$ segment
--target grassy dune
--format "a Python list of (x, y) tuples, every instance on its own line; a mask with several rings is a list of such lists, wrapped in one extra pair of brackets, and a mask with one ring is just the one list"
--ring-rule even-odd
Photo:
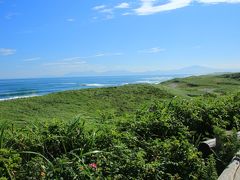
[(235, 92), (239, 90), (240, 86), (240, 82), (239, 77), (240, 77), (240, 73), (233, 73), (235, 74), (217, 75), (211, 75), (197, 76), (193, 76), (185, 78), (179, 79), (181, 78), (178, 78), (168, 81), (162, 83), (161, 85), (167, 86), (168, 88), (173, 89), (173, 93), (184, 96), (188, 96), (192, 97), (202, 95), (204, 94), (221, 95), (232, 92)]
[[(37, 97), (0, 102), (0, 121), (9, 121), (7, 122), (16, 121), (43, 121), (52, 120), (53, 118), (63, 120), (72, 118), (78, 115), (88, 119), (91, 121), (96, 122), (95, 120), (105, 115), (112, 114), (118, 117), (124, 115), (133, 113), (142, 106), (149, 104), (154, 101), (168, 99), (176, 96), (185, 97), (185, 98), (207, 94), (217, 95), (218, 94), (224, 94), (237, 91), (240, 87), (240, 83), (239, 79), (234, 78), (227, 76), (220, 75), (218, 76), (196, 76), (180, 79), (176, 79), (165, 82), (158, 85), (128, 85), (117, 87), (90, 89), (72, 91), (68, 91)], [(239, 74), (235, 74), (235, 76), (239, 76)]]
[(164, 90), (161, 86), (143, 85), (125, 85), (127, 86), (115, 87), (103, 88), (79, 90), (75, 91), (68, 91), (37, 97), (0, 102), (0, 121), (8, 120), (8, 122), (15, 121), (41, 121), (52, 120), (53, 118), (62, 120), (69, 119), (73, 118), (78, 115), (84, 118), (94, 122), (99, 118), (105, 115), (109, 115), (113, 114), (118, 117), (124, 115), (133, 113), (144, 104), (148, 104), (155, 100), (173, 97), (173, 95)]

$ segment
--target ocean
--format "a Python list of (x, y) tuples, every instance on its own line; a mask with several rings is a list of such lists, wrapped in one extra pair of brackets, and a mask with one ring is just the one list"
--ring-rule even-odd
[(20, 98), (24, 98), (43, 95), (62, 91), (71, 90), (76, 90), (90, 88), (95, 88), (115, 86), (119, 86), (129, 84), (137, 84), (142, 83), (155, 84), (178, 77), (184, 77), (184, 75), (160, 75), (156, 76), (152, 75), (133, 75), (131, 76), (108, 76), (86, 77), (82, 77), (60, 78), (49, 78), (27, 79), (0, 79), (0, 101)]

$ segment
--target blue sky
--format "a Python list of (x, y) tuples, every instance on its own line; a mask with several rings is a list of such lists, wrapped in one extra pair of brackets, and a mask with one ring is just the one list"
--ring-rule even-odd
[(0, 0), (0, 78), (33, 77), (62, 76), (72, 74), (78, 74), (90, 72), (120, 71), (141, 72), (146, 71), (175, 69), (194, 65), (198, 65), (219, 68), (240, 68), (240, 0), (113, 0), (100, 0), (96, 1), (82, 0)]

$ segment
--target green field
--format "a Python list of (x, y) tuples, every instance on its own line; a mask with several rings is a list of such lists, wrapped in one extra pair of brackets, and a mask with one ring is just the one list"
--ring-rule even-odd
[[(217, 75), (194, 76), (180, 79), (178, 78), (155, 85), (143, 84), (104, 88), (89, 89), (56, 93), (43, 96), (0, 102), (0, 121), (1, 125), (0, 132), (0, 179), (29, 179), (185, 179), (216, 179), (219, 173), (225, 168), (240, 146), (233, 134), (230, 138), (224, 132), (229, 129), (234, 132), (240, 130), (240, 73)], [(201, 141), (218, 135), (222, 140), (222, 146), (207, 158), (203, 158), (197, 147)]]
[(135, 113), (137, 109), (146, 104), (149, 104), (155, 100), (164, 99), (173, 97), (173, 94), (168, 93), (162, 86), (142, 85), (126, 85), (126, 86), (80, 90), (76, 91), (67, 91), (54, 94), (50, 94), (45, 96), (14, 100), (10, 101), (0, 102), (0, 120), (3, 121), (13, 122), (18, 121), (50, 121), (53, 119), (63, 120), (72, 119), (77, 116), (79, 116), (91, 123), (96, 123), (105, 116), (113, 115), (117, 117), (124, 117)]
[(95, 122), (95, 118), (99, 118), (104, 114), (113, 114), (119, 117), (135, 113), (137, 109), (148, 104), (150, 104), (155, 101), (169, 99), (176, 96), (187, 98), (209, 94), (214, 95), (221, 95), (238, 91), (240, 84), (240, 80), (235, 78), (220, 76), (213, 76), (210, 75), (206, 76), (196, 76), (180, 79), (176, 79), (164, 82), (158, 85), (139, 84), (137, 85), (128, 85), (117, 87), (102, 88), (68, 91), (37, 97), (0, 102), (0, 121), (9, 121), (7, 122), (16, 121), (43, 121), (55, 119), (65, 120), (73, 118), (78, 115), (87, 118), (91, 121)]
[(193, 76), (186, 78), (181, 79), (177, 79), (171, 80), (163, 83), (161, 84), (170, 88), (174, 88), (173, 92), (177, 95), (184, 96), (188, 96), (192, 97), (206, 94), (221, 95), (231, 92), (235, 92), (238, 91), (240, 86), (239, 73), (236, 73), (233, 77), (229, 75), (219, 75), (217, 76), (213, 75), (197, 76)]

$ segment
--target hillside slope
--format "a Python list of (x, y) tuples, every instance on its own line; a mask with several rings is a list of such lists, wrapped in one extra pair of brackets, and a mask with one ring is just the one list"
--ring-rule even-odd
[[(198, 179), (205, 180), (215, 180), (231, 160), (240, 147), (236, 132), (240, 130), (240, 92), (234, 92), (239, 90), (239, 85), (235, 75), (219, 76), (208, 76), (192, 77), (170, 81), (157, 85), (131, 85), (127, 86), (63, 92), (40, 97), (14, 100), (0, 103), (1, 118), (4, 123), (0, 124), (0, 179), (138, 179), (163, 179), (170, 180), (175, 179), (194, 180)], [(199, 142), (217, 136), (222, 144), (209, 156), (203, 156), (198, 148)], [(201, 91), (202, 87), (215, 89), (211, 92)], [(24, 126), (16, 126), (19, 121), (24, 122)], [(233, 133), (226, 133), (227, 129)], [(79, 113), (79, 117), (73, 119)]]
[(40, 121), (52, 120), (53, 118), (62, 120), (66, 119), (70, 119), (78, 115), (87, 119), (94, 121), (105, 116), (109, 116), (113, 115), (119, 117), (128, 114), (128, 115), (133, 113), (142, 106), (161, 99), (162, 100), (178, 96), (185, 97), (185, 98), (207, 94), (224, 94), (236, 91), (240, 88), (240, 83), (239, 79), (235, 78), (239, 74), (231, 74), (215, 76), (211, 75), (205, 76), (195, 76), (167, 81), (157, 85), (142, 84), (128, 85), (117, 87), (102, 88), (68, 91), (46, 95), (44, 96), (0, 102), (0, 121)]
[(193, 76), (185, 78), (178, 78), (168, 81), (162, 83), (162, 86), (163, 85), (173, 90), (173, 93), (180, 95), (186, 96), (186, 95), (191, 97), (206, 94), (220, 95), (232, 92), (238, 91), (240, 88), (240, 78), (239, 80), (240, 73), (230, 73), (232, 74), (217, 75), (213, 75)]

